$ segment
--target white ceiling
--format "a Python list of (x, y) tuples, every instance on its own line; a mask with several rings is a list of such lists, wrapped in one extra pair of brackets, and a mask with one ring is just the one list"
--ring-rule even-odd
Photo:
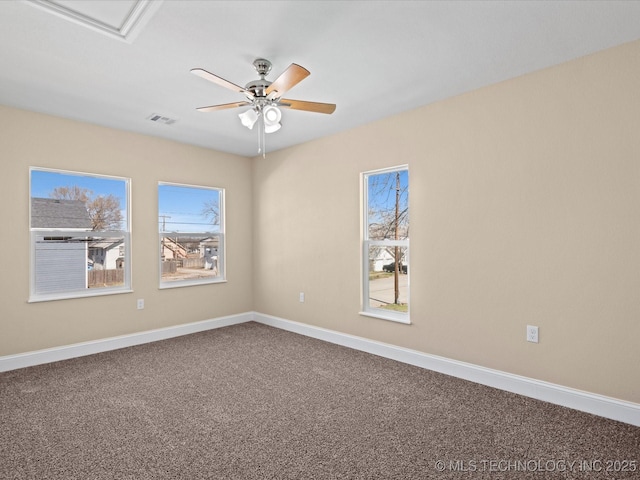
[[(91, 1), (53, 0), (56, 11), (41, 6), (46, 2), (0, 1), (0, 103), (26, 109), (165, 138), (250, 157), (257, 155), (257, 133), (241, 126), (237, 109), (206, 113), (196, 112), (196, 107), (244, 100), (243, 96), (192, 75), (189, 70), (199, 66), (241, 86), (258, 77), (251, 63), (256, 57), (271, 59), (274, 68), (267, 78), (273, 81), (290, 63), (299, 63), (312, 74), (285, 95), (289, 98), (338, 104), (334, 115), (283, 110), (283, 129), (266, 137), (268, 152), (342, 131), (387, 116), (640, 38), (640, 1), (198, 1)], [(154, 113), (177, 120), (170, 126), (147, 119)]]

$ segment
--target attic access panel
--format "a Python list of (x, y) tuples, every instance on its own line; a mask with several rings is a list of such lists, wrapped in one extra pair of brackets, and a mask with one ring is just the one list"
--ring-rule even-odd
[(28, 3), (67, 20), (126, 42), (131, 42), (161, 4), (161, 1), (141, 0), (121, 0), (117, 1), (107, 0), (80, 1), (75, 0), (32, 0)]

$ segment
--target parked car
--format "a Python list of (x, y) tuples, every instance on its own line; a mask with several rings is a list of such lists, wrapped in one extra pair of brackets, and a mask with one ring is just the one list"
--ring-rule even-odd
[[(383, 271), (388, 272), (394, 272), (395, 270), (395, 262), (393, 262), (383, 266)], [(407, 274), (408, 270), (408, 266), (401, 263), (399, 265), (399, 269), (400, 273), (402, 273)]]

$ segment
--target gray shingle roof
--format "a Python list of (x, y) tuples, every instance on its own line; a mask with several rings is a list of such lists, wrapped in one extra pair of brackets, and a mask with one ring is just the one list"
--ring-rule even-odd
[(41, 198), (31, 197), (31, 228), (51, 228), (92, 230), (92, 222), (84, 203), (79, 200), (61, 200), (49, 198)]

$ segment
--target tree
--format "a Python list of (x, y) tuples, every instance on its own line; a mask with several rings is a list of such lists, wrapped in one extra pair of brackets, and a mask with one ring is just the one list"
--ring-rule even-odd
[[(401, 181), (401, 173), (397, 171), (376, 175), (369, 177), (369, 185), (368, 189), (369, 195), (368, 203), (369, 229), (369, 238), (375, 240), (398, 240), (408, 238), (409, 234), (408, 183)], [(399, 276), (403, 259), (405, 254), (405, 247), (394, 246), (386, 249), (394, 259), (394, 303), (399, 305)], [(379, 252), (373, 252), (376, 256)]]
[(69, 186), (57, 187), (48, 195), (52, 198), (70, 200), (78, 200), (84, 203), (92, 222), (92, 230), (96, 231), (117, 230), (121, 229), (123, 219), (120, 204), (120, 200), (112, 194), (93, 197), (93, 191), (76, 185)]
[(402, 185), (399, 172), (390, 173), (377, 175), (370, 177), (368, 210), (369, 214), (369, 238), (377, 240), (407, 238), (409, 233), (408, 185)]
[(119, 199), (112, 194), (105, 196), (98, 196), (87, 203), (87, 209), (92, 220), (93, 227), (93, 231), (118, 230), (121, 228), (122, 220), (122, 216)]
[(85, 203), (88, 202), (93, 192), (89, 189), (80, 187), (76, 185), (71, 186), (56, 187), (49, 195), (50, 197), (55, 199), (74, 200), (79, 200)]
[(208, 200), (203, 203), (203, 207), (201, 213), (211, 225), (219, 225), (220, 221), (220, 217), (219, 206), (218, 198), (213, 198)]

